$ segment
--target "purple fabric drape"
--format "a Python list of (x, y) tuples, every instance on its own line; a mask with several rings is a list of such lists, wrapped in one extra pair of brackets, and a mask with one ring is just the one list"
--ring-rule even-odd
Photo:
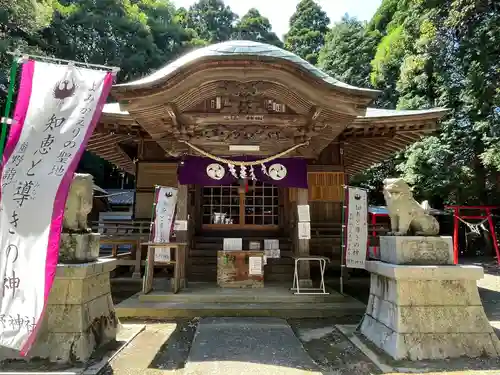
[[(209, 158), (193, 156), (187, 156), (180, 164), (178, 170), (178, 179), (181, 184), (193, 184), (205, 186), (216, 185), (228, 185), (233, 183), (241, 178), (241, 167), (237, 166), (234, 167), (238, 178), (235, 177), (227, 164), (217, 162)], [(300, 158), (279, 158), (264, 164), (266, 172), (265, 174), (261, 165), (253, 166), (253, 170), (256, 180), (282, 187), (307, 188), (307, 163), (306, 159)], [(256, 158), (241, 156), (239, 157), (231, 157), (231, 160), (240, 161), (246, 161), (259, 160)], [(250, 167), (245, 167), (246, 179), (251, 180), (251, 172)]]

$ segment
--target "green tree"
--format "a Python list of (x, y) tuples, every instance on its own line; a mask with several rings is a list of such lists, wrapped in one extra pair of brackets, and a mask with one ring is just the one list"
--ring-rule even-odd
[(272, 27), (268, 18), (262, 16), (258, 10), (252, 7), (236, 24), (233, 34), (233, 39), (250, 40), (258, 42), (265, 43), (277, 46), (281, 48), (283, 47), (283, 43), (276, 34), (272, 31)]
[(238, 16), (233, 12), (229, 6), (226, 6), (222, 0), (200, 0), (190, 7), (187, 13), (186, 20), (186, 26), (196, 32), (197, 37), (208, 42), (210, 44), (230, 40), (233, 33), (234, 24)]
[(285, 48), (290, 51), (300, 56), (315, 66), (318, 61), (319, 53), (325, 42), (325, 37), (328, 31), (328, 27), (330, 23), (328, 16), (314, 0), (301, 0), (297, 6), (295, 12), (292, 16), (289, 23), (290, 28), (285, 37)]
[(341, 21), (335, 23), (326, 36), (325, 45), (321, 50), (319, 55), (318, 66), (327, 73), (343, 82), (360, 87), (370, 87), (370, 79), (371, 67), (370, 63), (373, 58), (375, 50), (379, 40), (378, 33), (374, 32), (368, 33), (364, 23), (350, 17), (346, 14)]
[(97, 2), (92, 0), (81, 0), (58, 8), (50, 27), (43, 31), (48, 53), (61, 58), (120, 67), (119, 80), (125, 81), (142, 76), (158, 68), (182, 52), (189, 38), (175, 18), (175, 9), (168, 1), (152, 0), (137, 1), (133, 3), (128, 0), (101, 0)]
[[(5, 52), (18, 50), (26, 53), (43, 54), (43, 50), (40, 47), (40, 38), (39, 31), (45, 27), (51, 22), (56, 1), (47, 0), (43, 1), (25, 0), (0, 0), (0, 92), (6, 93), (9, 82), (8, 73), (13, 57)], [(4, 101), (0, 101), (1, 107)]]

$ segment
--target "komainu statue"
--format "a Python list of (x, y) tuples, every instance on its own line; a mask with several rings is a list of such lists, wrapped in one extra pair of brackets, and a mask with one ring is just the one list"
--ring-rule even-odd
[(404, 236), (409, 234), (423, 236), (433, 236), (439, 234), (439, 223), (433, 216), (429, 214), (430, 206), (426, 200), (420, 204), (414, 199), (410, 188), (406, 182), (401, 178), (392, 178), (384, 180), (384, 197), (389, 214), (391, 223), (391, 230), (393, 235)]
[(67, 231), (88, 231), (87, 222), (87, 217), (92, 209), (93, 201), (93, 177), (89, 174), (74, 174), (72, 183), (68, 195), (65, 208), (63, 223), (63, 229)]

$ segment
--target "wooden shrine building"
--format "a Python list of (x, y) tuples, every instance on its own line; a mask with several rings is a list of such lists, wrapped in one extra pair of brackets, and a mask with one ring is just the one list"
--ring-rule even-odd
[[(106, 105), (99, 124), (88, 145), (88, 150), (136, 177), (134, 219), (151, 219), (154, 185), (179, 186), (177, 219), (189, 219), (187, 260), (183, 275), (190, 281), (216, 280), (215, 261), (216, 251), (221, 249), (223, 237), (260, 238), (279, 238), (283, 257), (267, 264), (265, 272), (265, 280), (291, 280), (294, 266), (284, 258), (289, 254), (317, 254), (340, 259), (340, 240), (333, 246), (325, 246), (310, 240), (297, 240), (296, 204), (310, 204), (311, 223), (340, 223), (343, 186), (350, 176), (386, 159), (391, 155), (436, 129), (438, 121), (446, 112), (442, 109), (403, 111), (369, 108), (379, 91), (354, 87), (338, 81), (292, 53), (270, 45), (246, 41), (231, 41), (198, 49), (189, 53), (150, 75), (136, 81), (114, 85), (111, 94), (117, 102)], [(302, 278), (309, 278), (310, 269), (306, 265), (300, 270)], [(255, 162), (241, 168), (235, 161)]]

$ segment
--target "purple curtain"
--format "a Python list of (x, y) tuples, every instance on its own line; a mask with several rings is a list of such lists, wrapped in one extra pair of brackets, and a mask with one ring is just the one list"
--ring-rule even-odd
[[(193, 156), (186, 156), (180, 163), (178, 170), (178, 175), (179, 183), (184, 184), (193, 184), (205, 186), (214, 185), (228, 185), (233, 183), (241, 178), (241, 167), (235, 165), (234, 170), (238, 178), (235, 177), (227, 164), (221, 163), (209, 158)], [(261, 165), (253, 166), (253, 172), (256, 180), (282, 187), (304, 188), (308, 188), (307, 181), (307, 160), (302, 158), (279, 158), (264, 164), (265, 168), (265, 173)], [(240, 156), (241, 157), (231, 157), (231, 160), (240, 161), (246, 161), (259, 160), (256, 158)], [(245, 173), (248, 180), (252, 180), (250, 167), (245, 167)]]

